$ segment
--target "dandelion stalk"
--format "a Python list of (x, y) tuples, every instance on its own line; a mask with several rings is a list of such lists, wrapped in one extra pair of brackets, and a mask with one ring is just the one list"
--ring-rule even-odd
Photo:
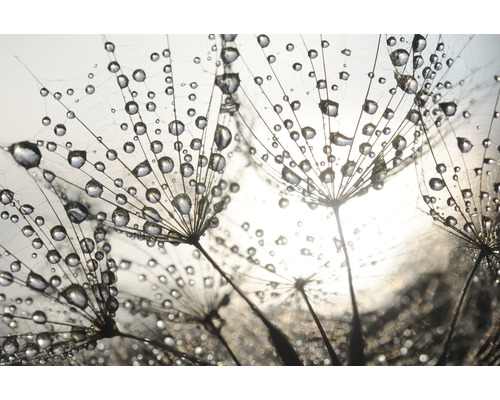
[(487, 257), (490, 252), (490, 249), (486, 247), (487, 248), (482, 249), (477, 257), (477, 258), (473, 267), (469, 273), (460, 292), (460, 296), (455, 306), (453, 313), (453, 317), (444, 343), (442, 352), (436, 364), (436, 365), (441, 366), (446, 365), (446, 361), (453, 336), (456, 326), (458, 322), (464, 301), (469, 290), (472, 280), (480, 266), (483, 259)]
[(348, 275), (349, 292), (350, 294), (353, 317), (352, 315), (350, 342), (348, 360), (348, 365), (365, 365), (366, 361), (364, 352), (365, 344), (362, 331), (362, 327), (357, 305), (353, 283), (352, 272), (347, 248), (340, 218), (339, 206), (337, 205), (333, 207), (341, 243), (345, 257)]
[(197, 248), (218, 272), (233, 288), (249, 306), (254, 313), (264, 324), (268, 330), (271, 340), (284, 364), (288, 366), (299, 366), (303, 364), (296, 352), (282, 331), (272, 323), (267, 318), (260, 310), (242, 291), (206, 251), (198, 241), (193, 243), (193, 246)]
[(298, 285), (298, 289), (304, 300), (305, 301), (310, 313), (311, 314), (322, 337), (324, 343), (326, 347), (331, 358), (332, 364), (336, 366), (340, 366), (342, 365), (335, 351), (332, 346), (330, 341), (326, 334), (322, 325), (315, 311), (310, 302), (308, 297), (305, 292), (303, 285)]

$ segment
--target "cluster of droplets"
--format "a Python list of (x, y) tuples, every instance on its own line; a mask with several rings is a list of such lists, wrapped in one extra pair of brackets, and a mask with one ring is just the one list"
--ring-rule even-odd
[[(237, 74), (216, 74), (222, 68), (219, 58), (226, 64), (238, 57), (237, 49), (223, 46), (220, 56), (216, 36), (208, 37), (209, 54), (200, 73), (200, 57), (195, 57), (193, 65), (172, 62), (170, 46), (160, 52), (153, 52), (147, 65), (131, 70), (119, 63), (119, 51), (112, 42), (106, 42), (104, 46), (110, 60), (103, 74), (112, 74), (119, 92), (103, 93), (107, 86), (94, 88), (91, 94), (98, 93), (110, 102), (116, 97), (117, 104), (112, 109), (114, 124), (93, 127), (83, 116), (85, 111), (72, 111), (59, 93), (44, 87), (41, 92), (42, 96), (53, 97), (62, 114), (43, 118), (42, 123), (59, 138), (64, 138), (67, 142), (21, 142), (10, 146), (9, 150), (16, 161), (25, 168), (43, 168), (43, 177), (50, 182), (54, 180), (83, 192), (105, 222), (116, 228), (147, 239), (151, 242), (196, 242), (205, 231), (218, 225), (217, 214), (225, 208), (230, 199), (228, 192), (238, 192), (238, 184), (230, 184), (222, 178), (236, 141), (228, 116), (237, 105), (230, 103), (230, 96), (238, 86)], [(199, 81), (183, 83), (192, 76), (200, 76)], [(66, 168), (60, 168), (60, 157), (66, 160)], [(208, 86), (212, 88), (200, 93), (199, 88)], [(44, 146), (46, 150), (41, 167)], [(75, 107), (83, 105), (81, 100)]]
[[(243, 98), (240, 115), (249, 133), (245, 137), (250, 147), (250, 153), (255, 155), (274, 176), (287, 186), (288, 192), (297, 192), (312, 206), (340, 203), (365, 192), (369, 188), (381, 189), (387, 176), (392, 169), (401, 166), (410, 155), (415, 126), (420, 123), (421, 118), (417, 104), (417, 95), (424, 96), (423, 92), (436, 73), (428, 75), (421, 70), (441, 70), (442, 44), (438, 44), (436, 52), (427, 57), (427, 39), (419, 34), (410, 39), (390, 37), (386, 39), (387, 51), (381, 37), (373, 43), (373, 53), (363, 61), (350, 61), (357, 55), (359, 44), (353, 39), (353, 47), (346, 48), (335, 41), (322, 37), (301, 37), (291, 39), (282, 35), (272, 39), (266, 35), (258, 35), (255, 43), (261, 49), (248, 58), (242, 49), (240, 57), (244, 62), (240, 75), (246, 74), (237, 98)], [(252, 44), (242, 40), (241, 48), (249, 48)]]
[(0, 279), (3, 319), (0, 340), (2, 344), (0, 355), (0, 364), (45, 363), (52, 358), (61, 359), (75, 356), (80, 349), (94, 349), (98, 338), (114, 336), (116, 327), (113, 319), (119, 306), (117, 298), (118, 290), (115, 285), (117, 268), (113, 259), (109, 257), (110, 247), (106, 240), (107, 230), (94, 221), (85, 221), (86, 208), (79, 202), (63, 203), (48, 191), (44, 193), (45, 200), (51, 202), (50, 207), (43, 203), (36, 207), (21, 201), (12, 189), (1, 188), (0, 197), (3, 208), (1, 215), (2, 230), (16, 236), (20, 240), (1, 245), (1, 259)]

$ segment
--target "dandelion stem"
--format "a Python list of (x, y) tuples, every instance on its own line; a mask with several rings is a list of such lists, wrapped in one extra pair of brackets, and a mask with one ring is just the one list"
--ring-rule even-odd
[(303, 364), (296, 352), (282, 331), (268, 320), (262, 312), (257, 307), (242, 291), (224, 271), (220, 267), (206, 251), (199, 242), (192, 243), (205, 257), (217, 271), (231, 286), (249, 306), (254, 313), (264, 324), (268, 330), (272, 342), (278, 354), (286, 366), (302, 366)]
[(302, 286), (299, 290), (305, 301), (309, 310), (321, 334), (323, 340), (330, 356), (333, 365), (338, 366), (342, 365), (335, 352), (318, 317), (313, 308)]
[(348, 355), (348, 365), (365, 365), (366, 361), (364, 352), (365, 344), (363, 336), (361, 322), (356, 301), (351, 268), (346, 244), (341, 223), (339, 209), (340, 205), (334, 205), (333, 209), (335, 216), (342, 246), (344, 252), (348, 275), (349, 289), (352, 307), (352, 315), (350, 339), (350, 343)]
[(478, 269), (480, 265), (482, 260), (487, 256), (487, 251), (481, 250), (477, 258), (473, 267), (469, 273), (465, 281), (461, 291), (460, 296), (456, 304), (453, 312), (453, 316), (448, 332), (446, 339), (443, 346), (443, 350), (436, 364), (436, 365), (441, 366), (446, 365), (446, 361), (453, 336), (460, 314), (464, 301), (470, 287), (472, 280)]
[(226, 349), (233, 360), (237, 366), (241, 366), (241, 364), (236, 356), (223, 336), (219, 331), (216, 331), (215, 335), (220, 341)]
[(152, 345), (153, 346), (160, 348), (179, 357), (184, 358), (191, 362), (195, 364), (208, 366), (209, 365), (213, 365), (195, 357), (191, 356), (168, 345), (160, 341), (154, 339), (139, 337), (132, 334), (126, 333), (120, 331), (117, 336), (128, 338)]

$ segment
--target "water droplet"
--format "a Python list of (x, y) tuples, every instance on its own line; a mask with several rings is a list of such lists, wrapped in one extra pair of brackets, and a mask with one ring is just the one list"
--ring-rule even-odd
[(366, 100), (364, 104), (363, 105), (363, 111), (371, 115), (375, 114), (378, 108), (378, 104), (375, 101), (371, 100)]
[(438, 178), (431, 178), (429, 181), (429, 185), (431, 189), (435, 191), (439, 191), (443, 189), (446, 186), (444, 181), (442, 179)]
[(139, 109), (139, 108), (138, 104), (134, 101), (130, 101), (125, 104), (125, 111), (130, 115), (134, 115), (138, 113)]
[(28, 287), (37, 291), (44, 291), (49, 285), (49, 283), (40, 275), (32, 271), (31, 270), (26, 280), (26, 284)]
[(445, 115), (449, 117), (455, 115), (455, 114), (457, 110), (457, 104), (454, 102), (442, 102), (444, 103), (439, 103), (439, 106)]
[(398, 85), (398, 87), (408, 94), (416, 94), (418, 90), (418, 83), (416, 79), (411, 75), (399, 75), (397, 72), (395, 75)]
[(216, 153), (212, 153), (210, 156), (209, 163), (209, 168), (216, 172), (222, 172), (226, 164), (226, 161), (224, 157), (220, 154)]
[(371, 176), (372, 185), (373, 184), (375, 189), (379, 189), (382, 187), (376, 184), (382, 184), (383, 182), (387, 176), (388, 171), (387, 166), (383, 157), (378, 157), (374, 162), (374, 165)]
[(5, 287), (10, 285), (13, 281), (14, 279), (11, 273), (6, 271), (0, 271), (0, 286), (1, 286)]
[(13, 200), (14, 196), (14, 194), (11, 190), (7, 189), (4, 189), (0, 191), (0, 199), (1, 203), (5, 205), (9, 204)]
[(344, 177), (350, 177), (354, 175), (355, 170), (356, 166), (356, 162), (349, 160), (341, 167), (341, 172)]
[(376, 126), (371, 123), (367, 123), (362, 129), (362, 133), (365, 135), (370, 136), (375, 132)]
[(339, 78), (342, 80), (348, 80), (350, 75), (348, 72), (344, 71), (343, 71), (339, 73)]
[(407, 145), (407, 141), (405, 137), (401, 135), (398, 135), (393, 139), (392, 144), (393, 148), (398, 151), (401, 151), (405, 149)]
[(338, 113), (339, 104), (331, 100), (327, 99), (319, 101), (319, 107), (322, 113), (329, 116), (335, 117), (339, 114)]
[(67, 234), (66, 229), (61, 225), (57, 225), (50, 229), (50, 234), (53, 240), (57, 241), (61, 241), (65, 239)]
[(215, 81), (216, 86), (221, 90), (223, 94), (231, 94), (235, 93), (239, 86), (240, 82), (239, 73), (224, 73), (226, 74), (216, 76)]
[(66, 205), (65, 204), (65, 209), (69, 218), (71, 222), (78, 224), (82, 222), (87, 218), (89, 214), (87, 208), (82, 204), (78, 202), (73, 202)]
[(117, 75), (117, 80), (118, 86), (122, 89), (127, 88), (129, 83), (129, 80), (127, 76), (123, 75), (119, 75), (118, 77)]
[(47, 322), (47, 318), (46, 314), (42, 311), (38, 311), (40, 310), (33, 312), (32, 317), (33, 322), (34, 322), (37, 324), (44, 324)]
[(86, 292), (83, 287), (77, 284), (72, 284), (65, 289), (62, 293), (62, 296), (66, 299), (68, 303), (77, 307), (81, 309), (85, 309), (88, 305), (88, 297)]
[(222, 61), (226, 64), (229, 64), (233, 62), (239, 57), (239, 53), (237, 48), (232, 47), (226, 47), (222, 49), (221, 53), (221, 57)]
[(216, 145), (218, 150), (220, 151), (228, 147), (232, 140), (232, 134), (230, 130), (226, 127), (222, 125), (218, 124), (215, 131), (214, 136), (214, 141)]
[(444, 224), (449, 227), (455, 227), (453, 226), (457, 225), (457, 220), (453, 216), (449, 216), (445, 219)]
[(19, 344), (17, 340), (16, 336), (12, 336), (5, 338), (2, 345), (2, 349), (4, 353), (4, 354), (9, 355), (15, 354), (19, 349)]
[(140, 69), (138, 69), (134, 71), (132, 75), (133, 79), (138, 82), (144, 82), (146, 78), (146, 74), (144, 70)]
[(473, 147), (473, 146), (469, 139), (461, 137), (458, 137), (457, 139), (457, 143), (458, 147), (462, 153), (468, 153)]
[(148, 160), (145, 160), (141, 162), (132, 170), (133, 175), (136, 177), (140, 178), (146, 176), (153, 171)]
[(182, 214), (184, 215), (189, 213), (191, 209), (192, 205), (191, 199), (190, 198), (187, 194), (183, 193), (181, 193), (174, 197), (172, 201), (173, 206)]
[(266, 35), (259, 35), (257, 38), (258, 44), (263, 48), (267, 47), (270, 43), (270, 40), (268, 36)]
[(177, 136), (181, 135), (184, 131), (185, 128), (184, 123), (178, 120), (173, 120), (173, 121), (169, 123), (168, 127), (169, 133), (175, 136)]
[(299, 176), (287, 167), (283, 165), (282, 174), (282, 178), (288, 183), (294, 185), (296, 185), (300, 183), (301, 179)]
[(170, 157), (166, 156), (159, 158), (158, 161), (158, 166), (161, 172), (164, 173), (168, 173), (172, 171), (174, 167), (174, 162)]
[(187, 178), (193, 175), (194, 171), (194, 168), (192, 164), (190, 163), (182, 163), (180, 166), (180, 171), (181, 175), (185, 178)]
[(86, 151), (80, 150), (69, 151), (67, 160), (70, 165), (75, 168), (80, 168), (85, 164), (86, 160)]
[(14, 159), (18, 164), (27, 169), (31, 168), (36, 167), (40, 164), (42, 156), (38, 147), (36, 144), (26, 141), (13, 144), (8, 149)]
[(353, 143), (353, 138), (348, 137), (344, 135), (339, 132), (333, 132), (335, 133), (331, 133), (331, 135), (330, 139), (332, 143), (338, 146), (349, 146)]
[(335, 173), (331, 167), (328, 167), (320, 173), (319, 177), (321, 181), (322, 182), (328, 184), (326, 183), (331, 183), (334, 181), (335, 177)]
[(397, 49), (391, 53), (390, 57), (393, 65), (397, 67), (403, 66), (407, 64), (409, 58), (409, 54), (406, 50), (402, 49)]
[(112, 216), (112, 220), (113, 222), (116, 226), (121, 227), (125, 226), (129, 223), (130, 217), (128, 211), (120, 207), (118, 207), (113, 211)]
[(303, 128), (302, 129), (302, 136), (307, 140), (313, 139), (316, 135), (316, 131), (313, 128), (309, 127), (305, 127)]
[(421, 52), (426, 48), (427, 42), (424, 36), (420, 35), (421, 34), (417, 34), (413, 36), (412, 46), (413, 52)]

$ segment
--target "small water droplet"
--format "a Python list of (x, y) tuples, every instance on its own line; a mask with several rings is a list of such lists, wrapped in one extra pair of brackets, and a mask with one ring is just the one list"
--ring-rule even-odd
[(112, 220), (115, 225), (119, 227), (121, 227), (125, 226), (129, 223), (130, 217), (128, 211), (120, 207), (118, 207), (113, 211), (112, 216)]
[(319, 102), (319, 107), (322, 113), (329, 116), (335, 117), (339, 114), (338, 113), (339, 104), (333, 101), (328, 99), (324, 99)]
[(175, 196), (172, 201), (173, 206), (182, 214), (184, 215), (189, 213), (191, 209), (192, 205), (191, 199), (190, 198), (187, 194), (183, 193), (182, 193)]
[(86, 160), (86, 151), (80, 150), (73, 150), (75, 151), (70, 151), (67, 158), (68, 162), (72, 167), (76, 168), (80, 168), (85, 164)]
[(442, 102), (444, 103), (439, 103), (439, 106), (445, 115), (449, 117), (455, 115), (455, 114), (457, 110), (457, 104), (454, 102)]

